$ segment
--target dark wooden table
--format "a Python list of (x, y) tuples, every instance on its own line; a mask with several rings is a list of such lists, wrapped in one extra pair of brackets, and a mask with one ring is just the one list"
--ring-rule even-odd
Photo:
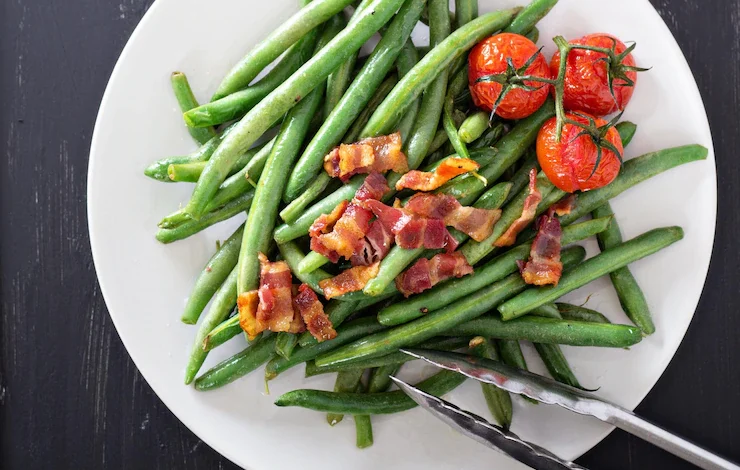
[[(132, 364), (115, 331), (98, 288), (89, 246), (86, 218), (86, 177), (89, 145), (98, 106), (112, 68), (129, 36), (152, 2), (148, 0), (33, 2), (29, 0), (3, 0), (0, 4), (0, 145), (5, 163), (0, 168), (0, 244), (2, 319), (2, 368), (0, 372), (1, 439), (0, 468), (24, 470), (58, 468), (95, 469), (191, 469), (236, 468), (193, 435), (162, 404)], [(740, 0), (652, 0), (679, 42), (695, 74), (708, 111), (716, 148), (719, 191), (719, 212), (716, 241), (707, 284), (693, 324), (669, 368), (637, 411), (642, 415), (735, 460), (740, 461), (740, 335), (740, 251), (737, 240), (740, 232), (740, 141), (737, 124), (740, 109)], [(683, 469), (691, 466), (621, 431), (616, 431), (579, 461), (594, 469)]]

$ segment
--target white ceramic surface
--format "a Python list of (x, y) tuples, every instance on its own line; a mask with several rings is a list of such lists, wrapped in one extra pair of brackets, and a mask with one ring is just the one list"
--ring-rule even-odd
[[(257, 470), (293, 468), (312, 469), (444, 469), (525, 468), (455, 433), (419, 409), (397, 415), (374, 418), (375, 444), (371, 449), (357, 451), (351, 418), (335, 428), (327, 427), (323, 414), (301, 409), (276, 408), (271, 402), (282, 393), (300, 387), (331, 389), (333, 377), (303, 378), (303, 367), (295, 368), (270, 384), (271, 395), (265, 395), (261, 370), (223, 389), (203, 394), (182, 384), (185, 363), (195, 329), (178, 321), (195, 277), (214, 249), (216, 239), (225, 239), (239, 222), (234, 219), (184, 241), (165, 246), (153, 239), (157, 221), (187, 200), (192, 186), (156, 183), (141, 174), (147, 164), (163, 156), (189, 153), (196, 147), (185, 130), (169, 86), (169, 72), (176, 70), (187, 72), (197, 96), (204, 100), (214, 91), (221, 77), (240, 56), (296, 9), (294, 0), (263, 2), (236, 0), (157, 0), (138, 26), (116, 65), (101, 104), (91, 148), (88, 187), (89, 227), (93, 254), (101, 288), (114, 323), (130, 355), (152, 388), (180, 420), (211, 446), (241, 466)], [(685, 228), (685, 240), (632, 266), (653, 311), (658, 332), (630, 350), (563, 347), (581, 384), (628, 408), (634, 408), (653, 386), (673, 356), (691, 320), (703, 286), (712, 248), (716, 211), (716, 182), (713, 152), (707, 161), (684, 166), (649, 180), (615, 199), (612, 203), (626, 238), (655, 227), (676, 224)], [(635, 95), (624, 117), (639, 124), (638, 134), (626, 153), (630, 157), (661, 148), (697, 142), (712, 149), (710, 132), (701, 99), (685, 59), (664, 23), (646, 0), (563, 0), (539, 26), (548, 57), (554, 49), (548, 39), (559, 33), (570, 38), (604, 30), (638, 43), (635, 55), (639, 64), (653, 69), (640, 75)], [(513, 431), (565, 457), (575, 458), (603, 439), (611, 427), (554, 407), (527, 405), (516, 399)], [(599, 280), (567, 297), (574, 302), (586, 301), (616, 322), (626, 322), (607, 278)], [(452, 401), (485, 416), (487, 412), (477, 384), (469, 382), (448, 396)], [(212, 353), (204, 367), (209, 367), (244, 347), (241, 337)], [(513, 0), (481, 0), (481, 11), (524, 2)], [(402, 375), (412, 380), (431, 370), (410, 368)], [(527, 355), (534, 369), (543, 372), (543, 366), (528, 347)], [(427, 40), (421, 28), (415, 38), (420, 45)], [(588, 243), (590, 254), (595, 252), (595, 243)]]

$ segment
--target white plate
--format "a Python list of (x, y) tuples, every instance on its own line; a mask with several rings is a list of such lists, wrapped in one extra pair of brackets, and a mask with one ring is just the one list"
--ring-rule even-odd
[[(239, 465), (257, 470), (290, 468), (315, 469), (471, 469), (523, 467), (459, 435), (418, 409), (398, 415), (374, 418), (375, 444), (370, 450), (356, 450), (351, 418), (335, 428), (327, 427), (323, 414), (301, 409), (278, 409), (272, 403), (276, 396), (298, 387), (331, 389), (333, 377), (303, 378), (303, 367), (295, 368), (270, 384), (271, 395), (265, 395), (262, 375), (259, 371), (221, 390), (201, 394), (182, 384), (183, 371), (195, 329), (178, 321), (195, 277), (214, 249), (216, 239), (226, 239), (238, 222), (230, 221), (189, 239), (165, 247), (153, 239), (157, 221), (189, 198), (190, 184), (159, 184), (141, 174), (148, 163), (164, 156), (184, 154), (196, 148), (183, 126), (169, 83), (169, 72), (180, 69), (189, 75), (196, 95), (205, 100), (215, 89), (221, 77), (241, 55), (295, 10), (295, 0), (274, 0), (270, 2), (179, 0), (159, 0), (152, 6), (128, 42), (112, 74), (99, 111), (90, 156), (88, 199), (90, 238), (99, 281), (113, 321), (131, 357), (161, 400), (200, 438)], [(657, 333), (628, 351), (591, 348), (562, 348), (583, 385), (632, 410), (653, 386), (673, 356), (691, 320), (703, 286), (712, 248), (716, 211), (716, 184), (714, 158), (711, 152), (708, 161), (680, 167), (650, 180), (615, 199), (613, 205), (627, 238), (657, 226), (680, 225), (685, 229), (685, 240), (632, 266), (654, 313)], [(605, 30), (638, 43), (635, 55), (639, 64), (653, 69), (640, 75), (637, 88), (625, 117), (639, 124), (639, 130), (627, 153), (629, 157), (669, 146), (696, 143), (712, 148), (711, 136), (700, 95), (682, 53), (661, 18), (646, 0), (600, 1), (563, 0), (540, 26), (548, 58), (553, 49), (548, 39), (559, 33), (568, 38)], [(513, 431), (567, 458), (576, 458), (605, 437), (611, 427), (554, 407), (525, 405), (516, 400)], [(568, 296), (603, 312), (614, 322), (626, 322), (608, 280), (602, 279)], [(469, 382), (448, 396), (453, 402), (487, 415), (477, 384)], [(207, 368), (244, 347), (241, 337), (212, 353)], [(524, 2), (514, 0), (481, 1), (481, 11)], [(527, 351), (536, 370), (544, 370), (538, 360)], [(418, 370), (406, 373), (413, 380)]]

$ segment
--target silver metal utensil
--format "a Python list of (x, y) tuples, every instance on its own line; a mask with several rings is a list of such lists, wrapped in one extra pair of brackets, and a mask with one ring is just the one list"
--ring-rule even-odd
[(562, 459), (543, 448), (535, 444), (523, 440), (513, 433), (493, 424), (474, 414), (463, 410), (448, 402), (427, 393), (394, 377), (390, 377), (399, 387), (403, 391), (419, 405), (456, 430), (479, 442), (503, 453), (533, 468), (540, 470), (588, 470), (583, 467), (571, 462)]
[(740, 470), (739, 466), (661, 428), (637, 416), (630, 411), (600, 399), (593, 394), (520, 369), (514, 368), (500, 362), (457, 353), (411, 349), (401, 350), (415, 357), (442, 368), (458, 372), (476, 380), (492, 384), (512, 393), (521, 394), (547, 404), (556, 404), (580, 414), (592, 416), (641, 438), (673, 454), (706, 470)]

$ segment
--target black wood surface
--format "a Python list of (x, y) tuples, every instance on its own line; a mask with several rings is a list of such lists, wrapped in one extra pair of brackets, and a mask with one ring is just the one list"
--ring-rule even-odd
[[(86, 172), (91, 133), (102, 93), (121, 48), (152, 1), (146, 0), (77, 0), (55, 1), (1, 0), (0, 5), (0, 145), (5, 164), (0, 167), (2, 339), (2, 368), (0, 372), (1, 451), (0, 469), (96, 468), (127, 469), (139, 468), (178, 469), (235, 468), (186, 429), (156, 397), (131, 362), (109, 318), (99, 290), (91, 258), (86, 221)], [(637, 411), (643, 416), (740, 462), (740, 307), (737, 235), (740, 231), (740, 169), (738, 119), (740, 109), (740, 0), (651, 0), (677, 38), (695, 74), (706, 105), (714, 137), (718, 165), (719, 211), (716, 242), (707, 284), (694, 321), (670, 367)], [(683, 469), (691, 466), (618, 430), (581, 459), (581, 463), (593, 469)]]

